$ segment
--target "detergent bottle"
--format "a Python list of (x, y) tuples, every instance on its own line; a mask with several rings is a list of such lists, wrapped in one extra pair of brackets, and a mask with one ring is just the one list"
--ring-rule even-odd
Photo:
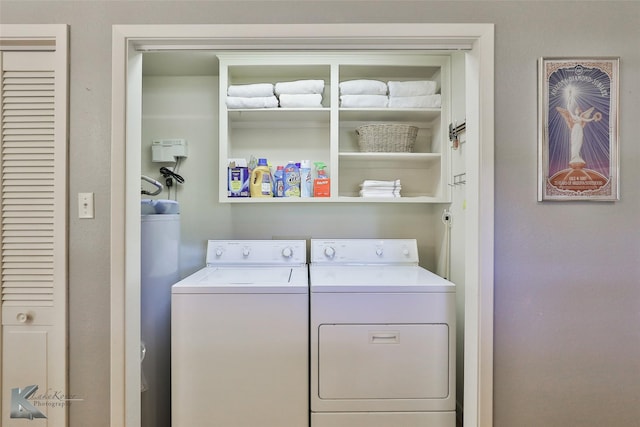
[(289, 160), (289, 163), (285, 166), (284, 171), (284, 197), (300, 197), (301, 193), (300, 188), (300, 174), (299, 169), (295, 162)]
[(271, 172), (266, 159), (260, 158), (256, 167), (251, 171), (250, 186), (250, 197), (273, 197), (273, 186)]
[(274, 193), (274, 197), (284, 197), (284, 166), (278, 165), (276, 171), (274, 174), (274, 187), (273, 191)]
[(301, 191), (301, 197), (313, 197), (313, 183), (311, 167), (311, 160), (302, 160), (300, 170), (299, 168), (300, 173)]
[(323, 162), (315, 162), (316, 172), (317, 176), (313, 183), (313, 197), (330, 197), (330, 180), (326, 172), (326, 164)]

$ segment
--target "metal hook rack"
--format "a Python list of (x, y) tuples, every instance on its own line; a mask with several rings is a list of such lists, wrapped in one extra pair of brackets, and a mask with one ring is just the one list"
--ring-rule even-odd
[(466, 184), (466, 173), (462, 173), (453, 176), (453, 183), (451, 184), (448, 185), (454, 187), (455, 186), (462, 185)]
[(455, 121), (449, 125), (449, 138), (452, 143), (452, 147), (455, 151), (459, 148), (460, 144), (464, 143), (466, 141), (460, 141), (459, 135), (466, 130), (466, 121), (459, 125)]

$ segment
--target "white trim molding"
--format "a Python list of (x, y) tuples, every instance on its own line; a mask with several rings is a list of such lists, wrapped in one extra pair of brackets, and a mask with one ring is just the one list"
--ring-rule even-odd
[(282, 25), (269, 24), (217, 25), (115, 25), (112, 34), (112, 69), (111, 238), (111, 427), (138, 427), (140, 423), (140, 370), (139, 357), (140, 323), (139, 267), (140, 254), (139, 223), (140, 129), (141, 56), (143, 51), (203, 49), (222, 50), (261, 49), (270, 50), (307, 49), (356, 50), (466, 50), (466, 67), (467, 139), (468, 153), (467, 190), (466, 259), (464, 427), (490, 427), (493, 423), (493, 289), (494, 225), (494, 24), (433, 24), (391, 23), (387, 24), (304, 24)]

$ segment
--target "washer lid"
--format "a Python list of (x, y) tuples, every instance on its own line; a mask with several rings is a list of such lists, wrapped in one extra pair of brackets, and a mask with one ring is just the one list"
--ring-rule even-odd
[(308, 270), (306, 265), (286, 267), (246, 266), (241, 268), (235, 267), (206, 267), (175, 284), (172, 288), (172, 293), (224, 293), (228, 294), (285, 293), (308, 293)]
[(386, 292), (455, 292), (455, 284), (439, 276), (420, 266), (402, 266), (390, 265), (380, 266), (368, 265), (356, 266), (318, 265), (310, 264), (310, 286), (311, 292), (355, 292), (359, 293)]

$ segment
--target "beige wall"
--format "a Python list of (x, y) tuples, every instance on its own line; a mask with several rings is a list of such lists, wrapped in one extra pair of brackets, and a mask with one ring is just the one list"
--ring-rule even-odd
[[(189, 23), (452, 22), (488, 22), (496, 24), (496, 70), (495, 309), (495, 427), (634, 426), (640, 418), (640, 187), (640, 147), (638, 143), (640, 108), (640, 2), (482, 1), (256, 1), (252, 2), (228, 1), (0, 1), (0, 23), (69, 23), (71, 41), (70, 156), (70, 211), (74, 213), (76, 192), (96, 192), (96, 220), (70, 219), (70, 392), (86, 399), (71, 406), (71, 427), (109, 426), (109, 251), (111, 48), (111, 24)], [(536, 102), (536, 59), (541, 56), (577, 56), (621, 56), (620, 115), (621, 201), (614, 203), (536, 203)]]

